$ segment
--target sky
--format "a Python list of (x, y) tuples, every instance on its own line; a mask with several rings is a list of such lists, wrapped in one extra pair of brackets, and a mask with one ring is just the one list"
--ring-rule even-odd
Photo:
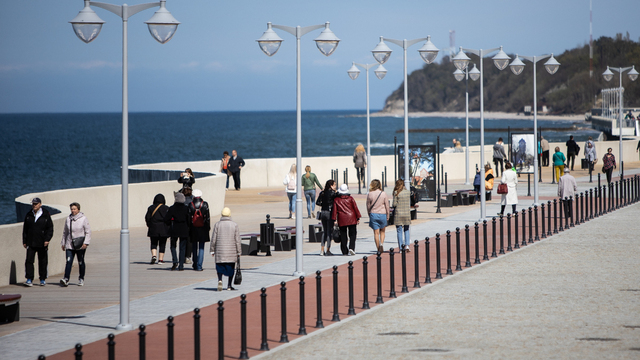
[[(151, 37), (145, 23), (156, 10), (148, 9), (129, 18), (129, 111), (134, 112), (216, 111), (261, 111), (296, 110), (296, 38), (284, 31), (276, 30), (284, 41), (278, 53), (271, 57), (266, 56), (255, 41), (265, 31), (267, 22), (290, 26), (309, 26), (331, 22), (331, 30), (342, 40), (333, 55), (326, 57), (318, 51), (313, 40), (321, 31), (317, 30), (301, 37), (301, 89), (303, 110), (364, 110), (366, 106), (365, 70), (355, 82), (346, 73), (353, 62), (370, 64), (375, 62), (370, 52), (382, 37), (411, 40), (431, 35), (432, 41), (441, 51), (436, 61), (440, 61), (449, 47), (449, 31), (455, 30), (455, 45), (473, 49), (503, 46), (506, 53), (526, 55), (558, 54), (589, 42), (589, 0), (524, 0), (444, 1), (428, 0), (370, 1), (301, 0), (251, 1), (167, 0), (167, 8), (180, 23), (174, 37), (167, 44), (160, 44)], [(95, 112), (120, 112), (122, 107), (122, 20), (115, 15), (96, 6), (92, 9), (106, 22), (96, 40), (86, 45), (76, 37), (69, 22), (83, 7), (82, 0), (1, 0), (0, 9), (0, 113)], [(640, 0), (593, 0), (593, 38), (629, 32), (631, 39), (638, 41), (640, 34), (637, 15), (640, 11)], [(401, 85), (403, 80), (403, 59), (401, 47), (388, 43), (393, 52), (386, 65), (387, 75), (382, 81), (370, 74), (371, 110), (381, 109), (387, 96)], [(408, 72), (421, 68), (424, 64), (417, 51), (422, 46), (422, 42), (407, 49)], [(130, 0), (132, 6), (143, 1)]]

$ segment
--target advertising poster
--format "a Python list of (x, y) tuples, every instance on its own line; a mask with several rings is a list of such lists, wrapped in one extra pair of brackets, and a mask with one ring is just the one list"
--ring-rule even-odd
[[(435, 160), (435, 145), (409, 145), (409, 160), (411, 185), (416, 188), (419, 195), (420, 201), (435, 201), (436, 197), (436, 183)], [(397, 150), (398, 158), (398, 178), (404, 179), (404, 146), (399, 145)]]
[(510, 160), (515, 168), (517, 173), (534, 173), (534, 157), (538, 148), (534, 142), (534, 134), (511, 134), (511, 149)]

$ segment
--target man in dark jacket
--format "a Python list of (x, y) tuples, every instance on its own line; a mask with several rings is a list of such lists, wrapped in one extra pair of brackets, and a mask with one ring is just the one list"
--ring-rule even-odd
[(26, 286), (32, 286), (34, 277), (34, 263), (36, 252), (38, 256), (38, 262), (40, 285), (43, 286), (46, 284), (48, 260), (48, 246), (53, 234), (53, 224), (50, 214), (46, 209), (42, 208), (42, 203), (40, 198), (32, 198), (32, 210), (27, 213), (24, 220), (22, 237), (23, 245), (27, 251), (26, 254), (25, 268)]
[(193, 269), (197, 271), (203, 271), (204, 249), (206, 242), (210, 241), (209, 234), (211, 228), (210, 223), (210, 215), (208, 203), (202, 199), (202, 191), (196, 188), (193, 192), (193, 199), (189, 206), (189, 216), (192, 221), (191, 223), (190, 236), (193, 254)]
[(241, 187), (240, 180), (240, 171), (245, 164), (244, 160), (238, 155), (236, 150), (232, 150), (232, 155), (228, 162), (227, 168), (231, 173), (233, 177), (235, 189), (239, 191)]
[(570, 170), (574, 171), (574, 168), (575, 156), (579, 154), (580, 148), (575, 141), (573, 136), (570, 136), (570, 139), (566, 142), (567, 152), (567, 166), (568, 168), (570, 163)]
[[(175, 270), (177, 267), (179, 271), (184, 270), (185, 254), (189, 237), (189, 232), (190, 224), (189, 211), (188, 207), (184, 205), (185, 198), (182, 193), (175, 193), (175, 202), (169, 209), (163, 220), (170, 226), (169, 232), (171, 239), (171, 250), (173, 262), (171, 270)], [(180, 243), (179, 262), (176, 252), (176, 246), (179, 237)]]

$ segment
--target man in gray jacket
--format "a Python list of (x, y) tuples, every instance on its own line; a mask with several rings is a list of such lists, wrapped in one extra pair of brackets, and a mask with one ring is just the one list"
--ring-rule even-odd
[[(503, 162), (504, 160), (507, 156), (504, 149), (503, 144), (503, 140), (500, 136), (497, 143), (493, 145), (493, 161), (495, 165), (496, 173), (496, 177), (500, 177), (500, 174), (504, 172), (504, 166)], [(499, 166), (500, 172), (498, 172), (498, 162), (501, 165)]]
[(572, 198), (574, 197), (577, 190), (577, 184), (575, 179), (570, 173), (570, 167), (565, 167), (564, 171), (564, 175), (559, 179), (558, 184), (558, 195), (562, 201), (564, 198), (564, 210), (566, 218), (569, 218), (572, 214)]

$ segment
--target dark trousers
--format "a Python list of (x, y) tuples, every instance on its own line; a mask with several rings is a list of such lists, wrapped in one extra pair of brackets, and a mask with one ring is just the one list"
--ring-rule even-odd
[(322, 218), (323, 234), (321, 242), (321, 246), (327, 246), (327, 251), (330, 248), (332, 239), (332, 233), (335, 221), (330, 219), (326, 219)]
[(567, 167), (571, 167), (569, 168), (573, 171), (574, 169), (575, 155), (576, 154), (572, 152), (568, 152), (567, 155)]
[(32, 280), (34, 279), (34, 266), (35, 256), (37, 252), (38, 257), (38, 261), (39, 279), (44, 281), (47, 277), (48, 257), (48, 247), (39, 247), (35, 248), (28, 246), (26, 250), (25, 273), (25, 278)]
[(566, 219), (568, 219), (572, 216), (572, 212), (573, 206), (572, 207), (573, 199), (568, 199), (567, 197), (567, 199), (563, 201), (564, 207), (564, 214)]
[(608, 184), (611, 183), (611, 182), (613, 167), (610, 168), (605, 170), (606, 178), (607, 178), (607, 182)]
[(240, 170), (239, 170), (235, 172), (232, 172), (232, 174), (234, 182), (234, 186), (236, 190), (240, 190), (241, 186), (240, 181)]
[[(502, 172), (504, 172), (504, 166), (503, 159), (501, 158), (493, 158), (494, 166), (495, 164), (496, 173), (496, 177), (499, 177)], [(498, 167), (498, 164), (500, 164), (500, 167)], [(500, 169), (500, 171), (497, 170)]]
[[(186, 250), (189, 242), (189, 237), (171, 237), (171, 243), (170, 248), (172, 255), (172, 260), (174, 264), (179, 263), (178, 269), (182, 270), (184, 266)], [(180, 239), (179, 252), (179, 260), (176, 251), (177, 244), (178, 239)]]
[(365, 182), (365, 168), (360, 168), (356, 167), (356, 175), (359, 183), (363, 184), (364, 186)]
[(69, 280), (73, 262), (75, 256), (77, 256), (79, 268), (79, 279), (84, 279), (85, 275), (86, 267), (84, 259), (85, 257), (86, 249), (74, 250), (66, 249), (66, 263), (65, 270), (64, 279)]
[[(348, 255), (349, 249), (355, 251), (356, 234), (357, 234), (355, 223), (354, 225), (344, 226), (340, 226), (341, 246), (341, 250), (343, 255)], [(347, 248), (347, 231), (348, 233), (349, 243)]]
[(549, 166), (549, 150), (547, 150), (542, 152), (542, 166)]
[(162, 254), (164, 254), (166, 249), (166, 244), (167, 238), (165, 237), (150, 237), (150, 249), (152, 250), (156, 250), (159, 246), (158, 252)]

